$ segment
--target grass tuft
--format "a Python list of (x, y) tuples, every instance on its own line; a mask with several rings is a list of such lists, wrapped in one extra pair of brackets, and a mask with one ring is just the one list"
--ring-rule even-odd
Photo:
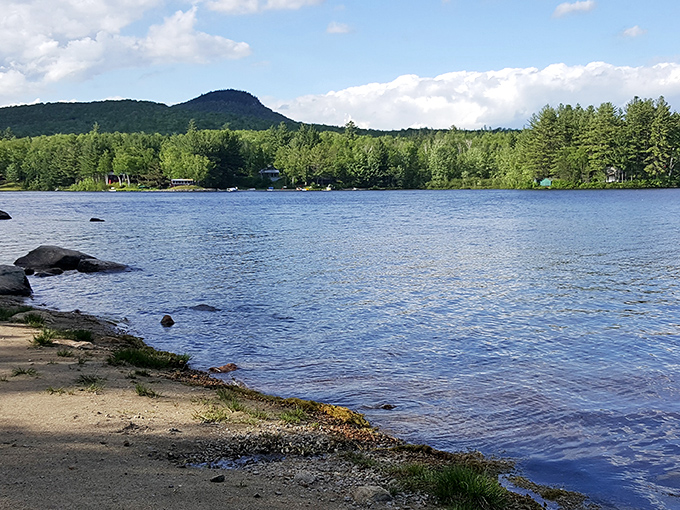
[(22, 322), (32, 327), (38, 328), (45, 326), (45, 318), (37, 313), (28, 313), (23, 318)]
[(12, 316), (16, 314), (33, 310), (33, 308), (29, 306), (23, 306), (19, 307), (11, 308), (6, 308), (0, 307), (0, 322), (6, 322), (10, 320)]
[(33, 338), (31, 342), (33, 346), (38, 347), (52, 346), (54, 343), (53, 341), (56, 337), (56, 331), (45, 328), (38, 334), (33, 336)]
[(84, 390), (92, 393), (96, 393), (101, 392), (104, 388), (106, 382), (106, 378), (101, 377), (94, 375), (84, 375), (84, 374), (77, 377), (76, 384), (84, 387)]
[(92, 331), (80, 329), (73, 330), (62, 330), (57, 332), (58, 338), (68, 339), (80, 342), (82, 341), (89, 342), (93, 342), (94, 338)]
[(68, 349), (61, 349), (57, 351), (57, 356), (62, 357), (73, 357), (74, 355), (72, 350)]
[(115, 351), (108, 359), (109, 364), (116, 366), (124, 364), (129, 364), (137, 367), (163, 370), (164, 369), (182, 369), (186, 367), (191, 355), (184, 354), (180, 355), (164, 351), (158, 351), (150, 347), (143, 347), (141, 348), (126, 348)]
[(309, 416), (302, 408), (297, 408), (287, 411), (281, 412), (280, 419), (287, 424), (298, 424), (303, 421), (307, 420)]
[(138, 382), (135, 386), (136, 393), (140, 396), (144, 396), (152, 398), (157, 398), (163, 396), (150, 388)]
[(36, 370), (32, 368), (14, 367), (16, 368), (13, 368), (11, 376), (14, 377), (24, 375), (33, 376), (37, 376), (38, 374)]
[(210, 405), (208, 408), (202, 411), (196, 411), (193, 415), (194, 419), (198, 420), (202, 423), (217, 423), (227, 421), (229, 420), (232, 413), (233, 412), (224, 407), (215, 405)]

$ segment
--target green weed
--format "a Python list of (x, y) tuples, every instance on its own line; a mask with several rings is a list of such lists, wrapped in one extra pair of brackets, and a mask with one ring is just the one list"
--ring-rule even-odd
[(287, 411), (281, 412), (280, 419), (287, 424), (297, 424), (308, 419), (308, 414), (303, 410), (299, 408), (295, 408), (295, 409)]
[(161, 395), (150, 388), (138, 382), (135, 386), (136, 393), (140, 396), (144, 396), (152, 398), (157, 398), (161, 396)]
[(50, 346), (54, 344), (53, 340), (56, 338), (56, 331), (45, 328), (38, 335), (34, 335), (33, 339), (31, 343), (36, 347), (41, 347)]
[(62, 357), (73, 357), (74, 355), (72, 350), (68, 349), (61, 349), (57, 351), (57, 356)]
[(84, 375), (84, 374), (77, 377), (76, 384), (84, 387), (84, 390), (93, 393), (97, 393), (103, 391), (106, 383), (106, 378), (101, 377), (94, 375)]
[(72, 392), (63, 388), (64, 387), (54, 388), (50, 385), (45, 391), (49, 394), (56, 394), (60, 395), (67, 394), (72, 394)]
[(33, 376), (37, 376), (38, 374), (36, 370), (32, 368), (14, 367), (16, 368), (13, 368), (11, 376), (14, 377), (24, 375)]
[(28, 313), (23, 318), (22, 322), (32, 327), (38, 328), (45, 326), (45, 318), (37, 313)]
[(10, 320), (12, 316), (16, 314), (33, 310), (33, 308), (29, 306), (20, 306), (22, 307), (8, 308), (4, 308), (0, 307), (0, 322), (6, 322)]
[(229, 420), (232, 413), (231, 411), (224, 407), (212, 405), (206, 409), (202, 411), (196, 411), (193, 415), (194, 419), (198, 420), (202, 423), (217, 423), (227, 421)]
[(92, 342), (94, 338), (92, 331), (79, 329), (74, 330), (62, 330), (57, 332), (58, 338), (68, 339), (80, 342), (83, 341), (88, 342)]
[(115, 351), (109, 358), (108, 361), (111, 365), (117, 366), (125, 363), (142, 368), (147, 368), (163, 370), (164, 369), (181, 369), (185, 368), (191, 356), (186, 354), (180, 355), (164, 351), (158, 351), (150, 347), (143, 347), (141, 348), (126, 348)]

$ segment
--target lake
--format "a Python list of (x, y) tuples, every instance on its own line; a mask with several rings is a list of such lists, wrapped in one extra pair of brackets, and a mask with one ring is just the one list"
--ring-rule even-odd
[[(680, 190), (534, 191), (461, 191), (162, 193), (0, 193), (0, 207), (14, 218), (0, 223), (0, 263), (10, 263), (41, 244), (58, 245), (130, 265), (135, 271), (109, 274), (67, 274), (50, 278), (31, 278), (36, 303), (64, 310), (76, 309), (120, 321), (154, 347), (191, 354), (193, 366), (200, 369), (232, 362), (242, 368), (231, 376), (253, 388), (276, 395), (302, 397), (346, 406), (365, 414), (372, 423), (404, 439), (448, 450), (478, 449), (485, 454), (514, 457), (524, 473), (534, 480), (584, 492), (608, 509), (680, 509), (680, 341)], [(164, 329), (159, 323), (162, 315), (171, 313), (177, 325)], [(202, 303), (218, 311), (191, 309)], [(103, 218), (104, 223), (89, 223), (90, 217)]]

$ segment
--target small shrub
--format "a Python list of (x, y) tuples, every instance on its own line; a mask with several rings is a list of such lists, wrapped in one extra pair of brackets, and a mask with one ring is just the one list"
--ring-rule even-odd
[(57, 356), (62, 357), (73, 357), (74, 355), (72, 351), (68, 349), (61, 349), (57, 351)]
[(26, 368), (19, 367), (15, 367), (12, 371), (12, 377), (14, 377), (22, 375), (37, 376), (37, 372), (35, 369), (31, 368), (26, 369)]
[(164, 369), (181, 369), (185, 368), (191, 356), (186, 354), (180, 355), (164, 351), (158, 351), (150, 347), (144, 347), (142, 348), (126, 348), (115, 351), (109, 358), (108, 362), (113, 365), (120, 365), (125, 363), (142, 368), (147, 368), (163, 370)]
[(297, 424), (308, 419), (307, 413), (303, 410), (299, 408), (295, 408), (294, 410), (285, 411), (281, 413), (280, 418), (287, 424)]
[(137, 383), (135, 386), (136, 393), (140, 396), (144, 396), (152, 398), (157, 398), (161, 396), (160, 394), (140, 383)]
[(53, 340), (56, 336), (56, 332), (52, 330), (45, 328), (47, 329), (43, 329), (39, 334), (33, 336), (32, 344), (37, 347), (50, 346), (54, 344)]

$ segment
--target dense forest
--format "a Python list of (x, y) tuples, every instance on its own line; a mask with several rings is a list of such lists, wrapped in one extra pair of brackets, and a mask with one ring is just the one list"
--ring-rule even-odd
[(553, 188), (677, 186), (680, 179), (674, 170), (680, 151), (680, 117), (661, 96), (656, 100), (635, 98), (620, 109), (608, 102), (597, 107), (547, 106), (529, 118), (527, 128), (520, 130), (414, 130), (385, 134), (364, 134), (351, 121), (343, 129), (322, 131), (304, 123), (293, 129), (283, 122), (263, 130), (199, 129), (192, 120), (180, 134), (104, 132), (97, 123), (87, 133), (29, 137), (16, 137), (10, 129), (0, 134), (0, 182), (12, 182), (31, 190), (95, 190), (108, 188), (111, 178), (119, 188), (168, 187), (172, 178), (192, 179), (206, 188), (265, 187), (272, 183), (261, 179), (259, 170), (273, 166), (281, 171), (282, 178), (275, 186), (332, 186), (338, 188), (530, 188), (548, 184)]

